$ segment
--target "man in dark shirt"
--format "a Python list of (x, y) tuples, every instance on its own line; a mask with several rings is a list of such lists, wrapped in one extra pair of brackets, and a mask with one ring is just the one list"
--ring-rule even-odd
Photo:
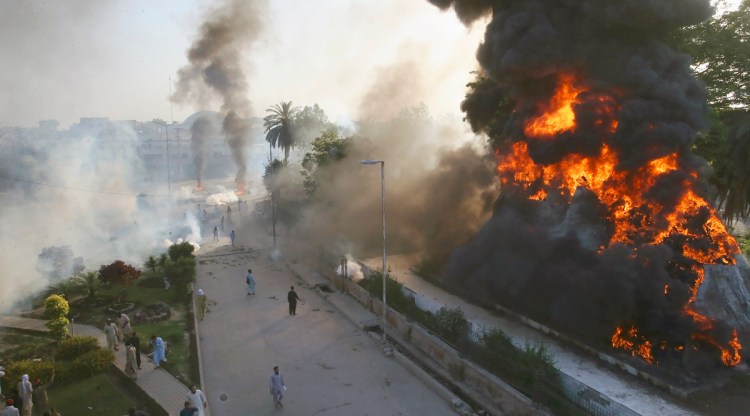
[(296, 305), (298, 300), (302, 301), (301, 300), (295, 291), (293, 286), (291, 286), (291, 290), (288, 292), (289, 314), (292, 315), (296, 315)]
[(185, 401), (184, 406), (184, 408), (180, 411), (179, 416), (193, 416), (198, 410), (197, 408), (193, 407), (190, 401)]

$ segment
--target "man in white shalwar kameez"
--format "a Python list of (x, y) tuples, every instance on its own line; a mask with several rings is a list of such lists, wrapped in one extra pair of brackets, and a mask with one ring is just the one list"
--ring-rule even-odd
[(197, 389), (195, 385), (191, 385), (190, 390), (187, 394), (187, 399), (191, 402), (193, 407), (197, 408), (199, 410), (194, 415), (201, 416), (205, 416), (205, 408), (207, 408), (207, 402), (205, 396), (201, 390)]
[(32, 398), (33, 388), (28, 375), (24, 374), (21, 379), (17, 386), (18, 390), (18, 395), (22, 402), (20, 412), (22, 416), (32, 416), (32, 412), (33, 404)]
[(283, 393), (286, 389), (283, 377), (280, 373), (278, 365), (273, 368), (274, 372), (270, 377), (269, 382), (270, 393), (273, 397), (274, 404), (277, 409), (283, 407), (282, 401), (283, 397)]

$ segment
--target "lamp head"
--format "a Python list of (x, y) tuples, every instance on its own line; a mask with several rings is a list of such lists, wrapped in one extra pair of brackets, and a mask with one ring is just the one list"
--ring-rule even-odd
[(371, 160), (367, 159), (369, 160), (363, 160), (359, 162), (362, 164), (369, 165), (373, 165), (383, 163), (385, 162), (381, 160)]

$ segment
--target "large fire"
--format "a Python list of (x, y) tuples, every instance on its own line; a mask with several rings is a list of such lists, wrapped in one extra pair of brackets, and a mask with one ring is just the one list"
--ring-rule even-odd
[[(662, 205), (648, 195), (662, 180), (674, 180), (676, 170), (683, 169), (677, 154), (660, 155), (642, 166), (626, 170), (622, 168), (618, 152), (608, 143), (608, 139), (617, 132), (617, 95), (613, 92), (610, 96), (592, 92), (572, 74), (560, 75), (556, 90), (549, 101), (537, 106), (538, 115), (526, 121), (523, 129), (525, 140), (513, 143), (506, 152), (498, 152), (498, 171), (501, 183), (521, 190), (529, 199), (544, 200), (552, 193), (569, 203), (578, 188), (584, 188), (596, 195), (600, 203), (606, 207), (607, 216), (613, 227), (609, 245), (620, 243), (628, 245), (659, 245), (667, 241), (680, 243), (682, 262), (676, 266), (684, 268), (693, 279), (689, 282), (691, 294), (682, 312), (691, 318), (699, 330), (691, 337), (694, 344), (709, 345), (721, 352), (722, 362), (728, 367), (741, 362), (740, 345), (735, 329), (731, 340), (724, 346), (710, 336), (712, 321), (694, 310), (694, 301), (704, 277), (704, 264), (734, 264), (739, 247), (708, 202), (695, 192), (698, 175), (694, 172), (681, 176), (683, 193), (675, 197), (675, 202), (669, 205)], [(597, 107), (595, 120), (586, 120), (600, 134), (598, 154), (580, 154), (571, 152), (560, 160), (547, 164), (535, 163), (530, 153), (529, 145), (535, 141), (565, 140), (564, 134), (577, 130), (576, 107), (581, 105), (584, 92), (589, 106), (592, 101)], [(684, 345), (669, 345), (656, 334), (645, 335), (629, 323), (623, 322), (623, 327), (616, 327), (610, 341), (614, 348), (626, 350), (652, 364), (657, 364), (653, 354), (654, 345), (661, 349), (684, 350)], [(663, 287), (663, 297), (671, 296), (669, 285)]]

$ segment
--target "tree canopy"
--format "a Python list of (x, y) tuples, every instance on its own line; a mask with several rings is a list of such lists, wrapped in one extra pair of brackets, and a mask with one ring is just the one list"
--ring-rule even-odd
[(318, 169), (332, 162), (341, 160), (346, 157), (347, 151), (348, 140), (340, 136), (335, 128), (329, 128), (313, 141), (311, 145), (311, 150), (304, 155), (302, 163), (303, 170), (300, 172), (304, 178), (303, 185), (308, 194), (312, 196), (318, 188)]
[(284, 149), (284, 161), (288, 160), (290, 150), (296, 145), (296, 137), (292, 125), (296, 116), (299, 111), (299, 107), (293, 107), (291, 101), (283, 102), (274, 105), (265, 110), (270, 114), (265, 117), (263, 125), (266, 133), (266, 141), (273, 147)]

